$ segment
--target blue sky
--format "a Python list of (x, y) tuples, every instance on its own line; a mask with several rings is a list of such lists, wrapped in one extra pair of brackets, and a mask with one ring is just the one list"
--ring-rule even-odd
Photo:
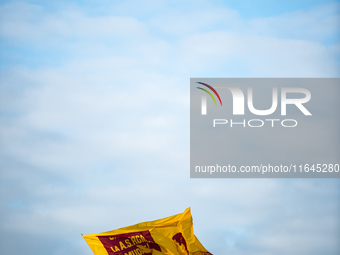
[(189, 179), (189, 77), (339, 77), (339, 2), (333, 1), (200, 1), (19, 1), (1, 1), (0, 113), (1, 157), (1, 254), (14, 254), (92, 254), (80, 235), (105, 231), (182, 212), (187, 207), (192, 206), (195, 233), (208, 250), (216, 254), (338, 254), (340, 230), (340, 184), (338, 180), (305, 179), (285, 180), (274, 179), (194, 180)]

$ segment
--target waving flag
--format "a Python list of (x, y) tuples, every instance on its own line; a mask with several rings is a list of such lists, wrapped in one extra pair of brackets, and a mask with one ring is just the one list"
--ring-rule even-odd
[(183, 213), (153, 221), (145, 222), (130, 226), (111, 231), (96, 234), (84, 235), (83, 236), (95, 255), (159, 255), (163, 254), (168, 255), (213, 255), (208, 252), (194, 235), (192, 219), (190, 208), (187, 208)]

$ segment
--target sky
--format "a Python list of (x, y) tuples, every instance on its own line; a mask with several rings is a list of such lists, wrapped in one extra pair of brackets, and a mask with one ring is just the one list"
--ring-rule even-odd
[(1, 186), (0, 248), (1, 254), (49, 254), (54, 255), (93, 254), (80, 235), (102, 232), (183, 212), (189, 206), (192, 210), (195, 234), (206, 248), (213, 254), (259, 255), (280, 254), (340, 254), (340, 181), (335, 179), (189, 179), (190, 150), (189, 83), (191, 77), (298, 77), (317, 78), (340, 77), (340, 1), (200, 1), (131, 1), (0, 1), (0, 148)]

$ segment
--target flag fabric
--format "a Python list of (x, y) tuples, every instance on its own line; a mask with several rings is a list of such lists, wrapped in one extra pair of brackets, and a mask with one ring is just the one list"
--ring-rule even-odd
[(95, 255), (159, 255), (163, 254), (168, 255), (213, 255), (207, 251), (195, 236), (193, 230), (193, 223), (190, 208), (188, 208), (182, 213), (158, 220), (145, 222), (111, 231), (96, 234), (84, 235), (83, 236), (85, 240), (92, 250)]

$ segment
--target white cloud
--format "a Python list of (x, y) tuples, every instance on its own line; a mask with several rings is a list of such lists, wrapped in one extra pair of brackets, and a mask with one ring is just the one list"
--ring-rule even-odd
[(137, 36), (144, 33), (147, 28), (134, 18), (130, 17), (117, 17), (113, 16), (93, 17), (85, 16), (82, 12), (71, 9), (57, 13), (46, 13), (42, 6), (23, 3), (15, 3), (3, 5), (0, 11), (2, 15), (1, 35), (12, 40), (19, 40), (25, 43), (30, 42), (40, 46), (49, 43), (53, 43), (54, 39), (59, 42), (63, 40), (76, 39), (80, 38), (90, 40), (114, 39), (118, 37)]
[(333, 3), (316, 7), (306, 10), (302, 10), (284, 14), (275, 17), (257, 18), (250, 20), (248, 24), (250, 26), (252, 33), (259, 35), (267, 35), (280, 38), (288, 38), (305, 39), (319, 42), (335, 35), (339, 36), (338, 25), (340, 21), (340, 4), (335, 2)]
[(257, 36), (244, 36), (232, 33), (221, 31), (195, 35), (183, 39), (180, 43), (181, 52), (177, 55), (181, 60), (180, 69), (187, 65), (190, 71), (196, 73), (204, 73), (200, 77), (208, 76), (208, 73), (215, 69), (214, 75), (218, 77), (223, 77), (224, 72), (231, 76), (235, 76), (228, 69), (234, 70), (233, 65), (242, 63), (245, 70), (241, 75), (246, 73), (247, 77), (336, 77), (339, 75), (337, 67), (337, 60), (333, 54), (333, 50), (319, 43), (301, 40), (289, 39), (279, 39), (271, 37)]

